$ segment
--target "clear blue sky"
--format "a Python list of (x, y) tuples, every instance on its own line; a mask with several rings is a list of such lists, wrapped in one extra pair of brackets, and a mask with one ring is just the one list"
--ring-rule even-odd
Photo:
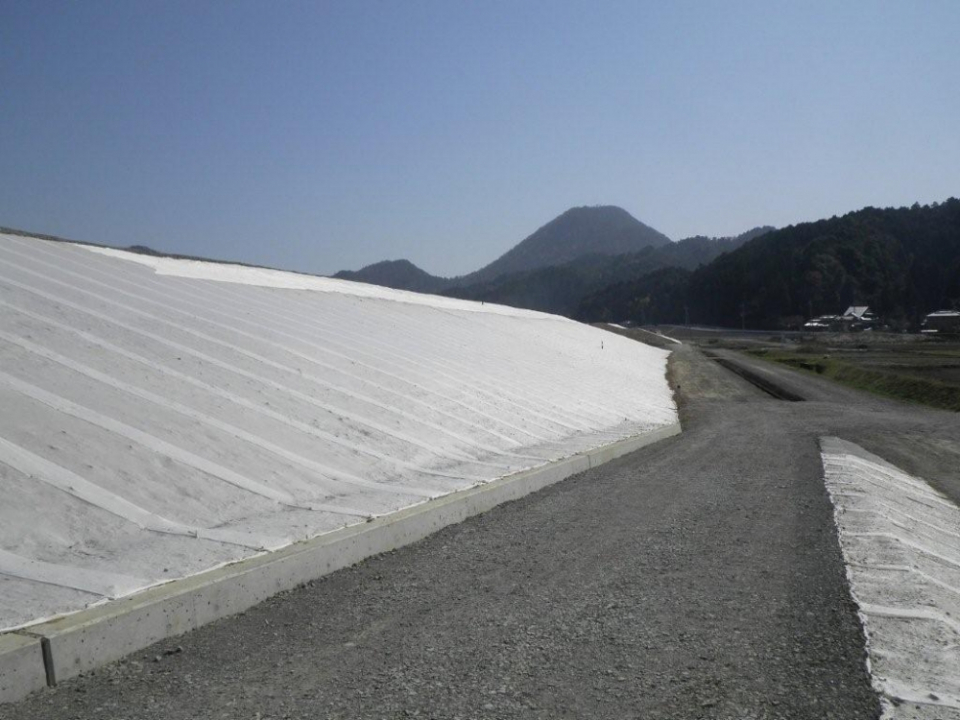
[(163, 249), (322, 273), (405, 256), (435, 274), (458, 274), (480, 268), (571, 205), (616, 204), (675, 240), (696, 234), (731, 235), (761, 224), (786, 225), (870, 206), (899, 206), (960, 196), (960, 1), (780, 2), (769, 0), (574, 2), (477, 1), (197, 2), (0, 0), (0, 224), (115, 245), (144, 244)]

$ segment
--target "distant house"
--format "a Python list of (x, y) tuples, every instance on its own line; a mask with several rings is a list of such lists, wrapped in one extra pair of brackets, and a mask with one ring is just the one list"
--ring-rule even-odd
[(842, 316), (844, 318), (856, 319), (873, 318), (873, 315), (868, 306), (849, 306)]
[(868, 306), (851, 306), (842, 314), (841, 319), (847, 330), (853, 331), (871, 329), (877, 321), (877, 319)]
[(960, 334), (960, 311), (950, 310), (941, 310), (928, 314), (925, 318), (921, 327), (921, 332), (929, 334)]
[(841, 315), (823, 315), (812, 319), (803, 325), (804, 330), (815, 332), (823, 332), (827, 331), (838, 332), (854, 332), (872, 329), (878, 320), (868, 306), (851, 306)]

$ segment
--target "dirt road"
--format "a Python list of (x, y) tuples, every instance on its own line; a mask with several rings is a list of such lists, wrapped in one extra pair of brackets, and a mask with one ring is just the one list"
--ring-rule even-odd
[(379, 557), (282, 596), (236, 618), (220, 622), (0, 711), (8, 720), (247, 718), (873, 718), (880, 711), (864, 668), (863, 638), (848, 591), (822, 474), (817, 438), (826, 434), (847, 438), (960, 496), (955, 447), (960, 431), (959, 416), (877, 400), (780, 368), (758, 367), (809, 400), (802, 402), (776, 401), (687, 345), (674, 354), (671, 373), (682, 401), (683, 434), (446, 530), (414, 546)]

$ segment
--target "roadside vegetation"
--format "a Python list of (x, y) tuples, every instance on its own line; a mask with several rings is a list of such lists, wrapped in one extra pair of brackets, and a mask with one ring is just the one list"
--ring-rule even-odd
[(858, 344), (853, 346), (833, 345), (819, 343), (803, 344), (796, 348), (774, 347), (754, 347), (745, 350), (751, 355), (825, 377), (848, 386), (890, 398), (924, 404), (932, 407), (960, 412), (960, 343), (933, 342), (929, 343), (904, 342), (874, 345)]

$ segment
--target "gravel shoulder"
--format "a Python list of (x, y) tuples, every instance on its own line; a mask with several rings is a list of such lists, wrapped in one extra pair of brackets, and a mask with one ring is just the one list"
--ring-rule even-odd
[(887, 399), (843, 386), (823, 378), (731, 351), (718, 351), (718, 355), (730, 358), (754, 371), (768, 375), (776, 382), (800, 394), (808, 400), (808, 406), (800, 409), (815, 427), (830, 428), (832, 433), (858, 444), (912, 475), (921, 477), (960, 506), (960, 413)]
[(837, 393), (784, 369), (806, 402), (788, 403), (772, 399), (687, 345), (672, 355), (671, 378), (678, 387), (684, 433), (434, 535), (421, 543), (370, 560), (275, 598), (238, 617), (219, 622), (11, 706), (0, 706), (0, 718), (22, 720), (257, 718), (876, 718), (880, 709), (865, 670), (863, 636), (849, 593), (822, 474), (818, 438), (829, 433), (855, 442), (905, 468), (948, 487), (953, 483), (946, 461), (932, 460), (914, 448), (917, 438), (953, 453), (959, 428), (953, 415), (889, 403), (840, 388)]

